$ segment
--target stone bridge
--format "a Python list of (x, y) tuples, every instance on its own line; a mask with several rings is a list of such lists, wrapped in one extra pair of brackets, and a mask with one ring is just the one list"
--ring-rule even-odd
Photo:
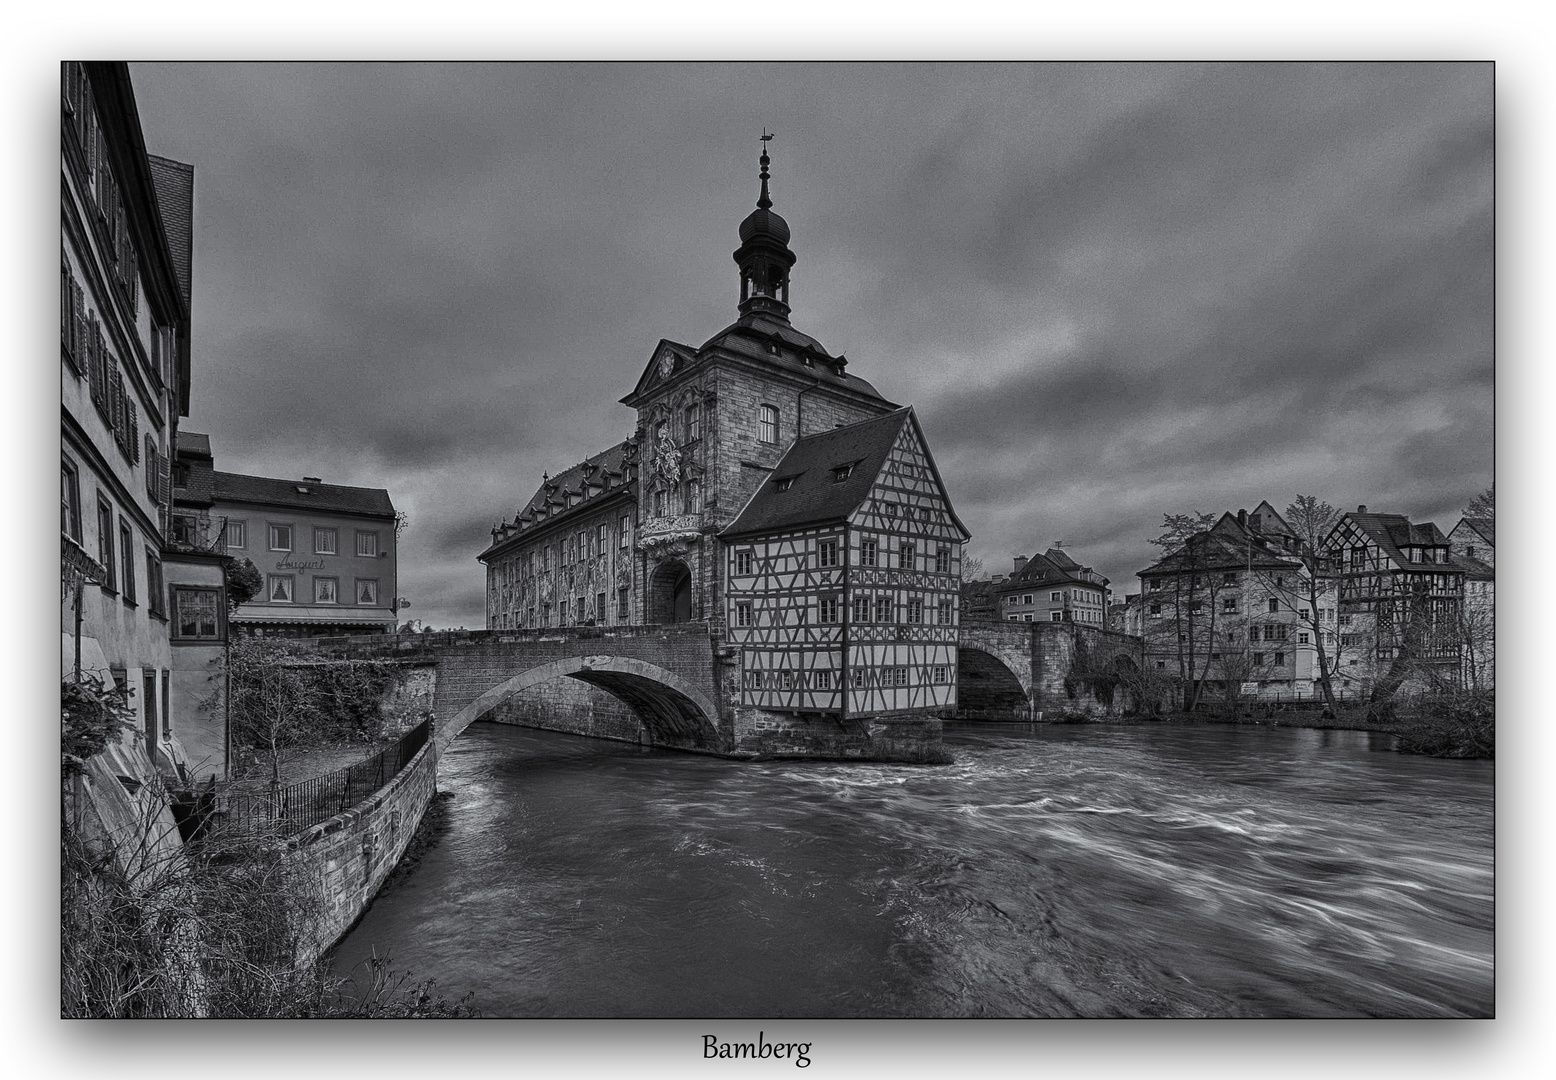
[(1141, 642), (1137, 636), (1070, 623), (998, 621), (992, 619), (966, 621), (960, 626), (957, 719), (1040, 721), (1072, 716), (1117, 716), (1133, 706), (1125, 675), (1138, 670)]
[(736, 751), (733, 726), (716, 685), (720, 666), (707, 625), (690, 623), (662, 626), (485, 631), (460, 631), (312, 639), (313, 648), (327, 656), (388, 659), (432, 669), (431, 699), (436, 718), (436, 741), (440, 752), (474, 720), (489, 719), (704, 752), (730, 755)]

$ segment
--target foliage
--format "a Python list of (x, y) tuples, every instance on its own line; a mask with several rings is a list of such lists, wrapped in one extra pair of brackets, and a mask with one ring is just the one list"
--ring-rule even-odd
[(215, 695), (204, 704), (213, 711), (226, 707), (236, 760), (244, 760), (257, 752), (269, 766), (272, 781), (279, 782), (281, 761), (287, 752), (295, 749), (375, 741), (386, 724), (382, 709), (385, 697), (400, 680), (399, 668), (387, 661), (369, 660), (322, 661), (301, 645), (280, 639), (251, 637), (234, 639), (224, 661), (228, 675), (226, 703)]
[(962, 581), (969, 581), (981, 580), (986, 576), (983, 559), (965, 554), (962, 560)]
[(1475, 518), (1494, 519), (1494, 482), (1493, 485), (1474, 497), (1464, 509), (1463, 513), (1465, 517)]
[(238, 606), (249, 601), (261, 593), (264, 583), (262, 575), (249, 558), (239, 558), (231, 561), (226, 571), (226, 581), (227, 599), (230, 609), (236, 610)]
[(1400, 751), (1452, 758), (1494, 758), (1495, 724), (1494, 695), (1488, 692), (1436, 693), (1424, 698), (1402, 715), (1399, 729)]
[[(206, 1016), (238, 1018), (461, 1017), (477, 1015), (469, 995), (451, 1004), (427, 981), (414, 983), (375, 957), (367, 985), (348, 996), (346, 980), (330, 977), (326, 961), (303, 961), (323, 907), (318, 878), (303, 872), (289, 847), (273, 838), (216, 831), (189, 842), (171, 854), (126, 869), (123, 851), (104, 850), (66, 825), (61, 836), (61, 1013), (62, 1017), (121, 1018)], [(144, 841), (158, 825), (149, 818), (141, 826)], [(129, 846), (149, 851), (156, 847), (129, 837)]]
[(83, 674), (78, 682), (68, 678), (62, 681), (62, 719), (61, 744), (63, 773), (67, 776), (84, 771), (86, 760), (100, 753), (124, 732), (136, 730), (135, 713), (125, 693), (90, 674)]

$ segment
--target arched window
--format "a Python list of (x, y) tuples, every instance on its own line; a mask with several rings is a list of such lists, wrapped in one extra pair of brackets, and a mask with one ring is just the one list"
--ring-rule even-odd
[(764, 404), (759, 407), (759, 426), (758, 435), (759, 441), (764, 443), (777, 444), (779, 435), (778, 420), (778, 411), (776, 407)]
[(685, 514), (698, 514), (701, 510), (701, 497), (700, 482), (696, 479), (688, 479), (685, 496)]

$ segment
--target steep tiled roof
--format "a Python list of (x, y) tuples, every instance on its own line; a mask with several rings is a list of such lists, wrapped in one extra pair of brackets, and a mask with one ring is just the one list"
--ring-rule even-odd
[[(716, 334), (700, 347), (699, 355), (716, 346), (760, 361), (766, 364), (819, 380), (824, 385), (843, 387), (879, 399), (881, 394), (867, 381), (846, 372), (846, 358), (835, 357), (816, 339), (779, 320), (760, 312), (750, 312)], [(775, 354), (768, 349), (769, 344), (777, 345), (779, 351)], [(808, 366), (805, 361), (807, 357), (812, 361)]]
[(180, 455), (191, 455), (209, 458), (213, 456), (208, 434), (179, 430), (176, 436), (176, 453)]
[(1468, 581), (1494, 580), (1495, 572), (1492, 566), (1477, 558), (1461, 554), (1457, 554), (1452, 557), (1454, 563), (1464, 570)]
[(1494, 519), (1488, 518), (1478, 518), (1464, 517), (1461, 522), (1471, 528), (1483, 538), (1489, 546), (1495, 547), (1495, 526)]
[(212, 471), (215, 501), (239, 502), (392, 518), (395, 512), (387, 490), (252, 476)]
[(1413, 524), (1403, 515), (1354, 512), (1344, 515), (1374, 541), (1386, 556), (1402, 566), (1421, 565), (1411, 564), (1400, 548), (1406, 546), (1447, 546), (1447, 539), (1434, 523)]
[(1181, 546), (1137, 575), (1174, 574), (1195, 570), (1282, 569), (1296, 565), (1295, 560), (1271, 548), (1260, 532), (1249, 529), (1228, 511), (1210, 529), (1195, 535), (1192, 540), (1194, 551), (1190, 554), (1187, 545)]
[(1093, 571), (1080, 565), (1060, 548), (1050, 548), (1046, 553), (1030, 558), (1019, 571), (1013, 573), (1006, 584), (1013, 588), (1041, 583), (1054, 584), (1061, 582), (1072, 582), (1100, 587), (1096, 581), (1089, 580), (1085, 575)]
[(192, 232), (194, 169), (192, 165), (149, 154), (147, 158), (167, 241), (180, 291), (187, 307), (191, 299)]
[(629, 438), (574, 465), (555, 476), (544, 479), (531, 498), (517, 508), (511, 521), (507, 518), (494, 532), (492, 547), (508, 542), (515, 536), (541, 525), (545, 526), (591, 510), (600, 498), (631, 486), (636, 480), (636, 447)]
[[(905, 407), (879, 417), (797, 439), (722, 536), (730, 537), (844, 519), (865, 500), (911, 411)], [(853, 465), (844, 481), (834, 480), (834, 468), (843, 465)], [(777, 481), (792, 477), (792, 485), (780, 492)]]

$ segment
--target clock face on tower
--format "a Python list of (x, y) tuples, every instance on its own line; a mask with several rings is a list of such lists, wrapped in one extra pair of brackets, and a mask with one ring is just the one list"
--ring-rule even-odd
[(672, 353), (666, 352), (661, 356), (658, 366), (658, 373), (661, 378), (666, 378), (673, 372), (675, 364), (675, 358)]

